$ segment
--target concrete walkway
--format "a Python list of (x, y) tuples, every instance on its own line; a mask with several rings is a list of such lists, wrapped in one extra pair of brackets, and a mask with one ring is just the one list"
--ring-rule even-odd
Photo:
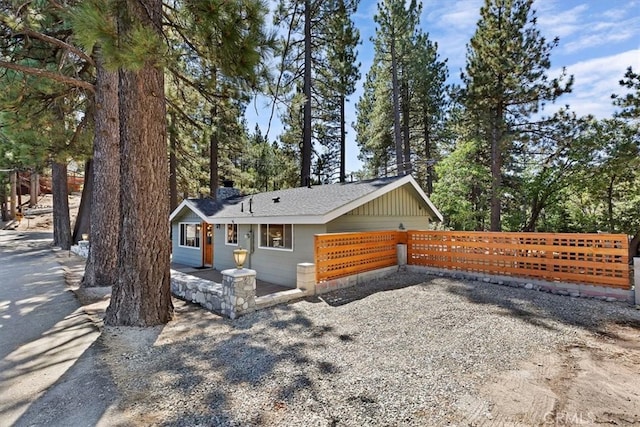
[(0, 426), (91, 426), (126, 425), (115, 408), (117, 393), (107, 368), (99, 362), (99, 331), (84, 312), (73, 294), (65, 287), (64, 272), (51, 248), (51, 233), (34, 232), (0, 231)]

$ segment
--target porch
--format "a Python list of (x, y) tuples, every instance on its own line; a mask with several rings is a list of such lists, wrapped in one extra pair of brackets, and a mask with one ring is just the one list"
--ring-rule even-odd
[[(209, 281), (217, 283), (222, 283), (223, 278), (220, 271), (209, 267), (203, 268), (198, 268), (177, 263), (171, 263), (171, 269)], [(291, 291), (292, 288), (264, 281), (257, 278), (256, 281), (256, 297), (261, 297), (286, 291)]]

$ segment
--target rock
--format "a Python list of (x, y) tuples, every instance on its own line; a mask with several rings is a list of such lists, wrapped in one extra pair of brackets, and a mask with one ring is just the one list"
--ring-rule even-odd
[(569, 295), (572, 297), (579, 297), (580, 295), (580, 293), (578, 292), (571, 292)]
[(608, 297), (604, 300), (607, 302), (613, 302), (617, 301), (617, 299), (613, 297)]
[(533, 289), (533, 285), (532, 283), (528, 283), (524, 285), (525, 289), (531, 290)]
[(486, 277), (481, 279), (483, 280), (482, 281), (486, 283), (490, 283), (491, 281), (491, 279)]

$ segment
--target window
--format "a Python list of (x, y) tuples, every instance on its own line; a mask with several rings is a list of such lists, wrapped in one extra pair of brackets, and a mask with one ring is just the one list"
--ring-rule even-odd
[(292, 236), (293, 226), (290, 224), (260, 224), (260, 247), (287, 250), (293, 250), (293, 240)]
[(238, 232), (238, 228), (237, 224), (227, 224), (226, 227), (226, 244), (229, 245), (237, 245), (238, 243), (238, 237), (237, 239)]
[(186, 223), (180, 223), (180, 235), (179, 246), (194, 248), (200, 248), (200, 240), (201, 228), (200, 224)]

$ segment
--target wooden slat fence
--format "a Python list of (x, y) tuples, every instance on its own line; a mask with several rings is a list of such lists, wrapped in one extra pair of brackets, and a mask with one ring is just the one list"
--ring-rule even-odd
[(361, 272), (374, 270), (386, 267), (397, 265), (397, 245), (402, 237), (398, 231), (374, 231), (376, 232), (319, 234), (315, 236), (316, 283), (356, 274)]
[(500, 275), (539, 278), (544, 280), (585, 283), (624, 289), (631, 289), (631, 281), (628, 250), (628, 239), (626, 235), (608, 234), (507, 233), (498, 232), (407, 231), (407, 264)]

